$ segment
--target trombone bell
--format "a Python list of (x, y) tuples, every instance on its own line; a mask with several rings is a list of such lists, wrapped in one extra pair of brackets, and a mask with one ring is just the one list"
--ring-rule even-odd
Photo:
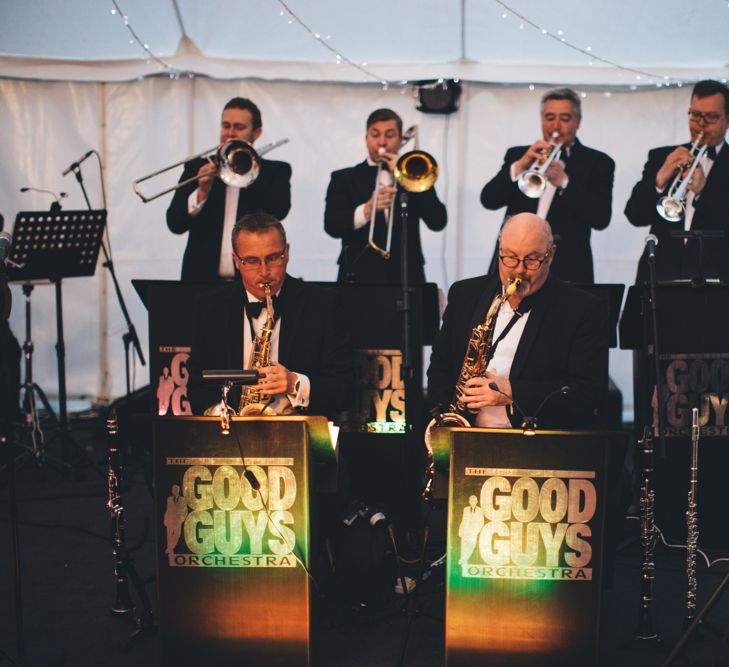
[(395, 167), (394, 176), (397, 182), (406, 190), (410, 192), (424, 192), (430, 189), (436, 181), (438, 176), (438, 166), (436, 161), (431, 155), (424, 151), (419, 150), (415, 150), (407, 153), (400, 157), (397, 162)]
[(217, 152), (219, 165), (219, 175), (222, 181), (227, 185), (239, 188), (246, 188), (256, 180), (260, 172), (260, 159), (258, 154), (250, 143), (240, 140), (232, 140), (223, 144)]

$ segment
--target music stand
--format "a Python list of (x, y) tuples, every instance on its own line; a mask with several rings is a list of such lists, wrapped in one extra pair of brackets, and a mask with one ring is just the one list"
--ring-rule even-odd
[(67, 461), (72, 449), (80, 451), (70, 434), (67, 413), (65, 358), (65, 347), (63, 329), (62, 284), (64, 278), (93, 276), (97, 265), (102, 236), (106, 222), (106, 210), (78, 210), (57, 212), (37, 211), (18, 212), (13, 233), (14, 239), (8, 264), (8, 276), (11, 282), (26, 284), (36, 281), (49, 281), (55, 284), (57, 340), (56, 348), (58, 369), (59, 403), (58, 425), (60, 433), (62, 458)]

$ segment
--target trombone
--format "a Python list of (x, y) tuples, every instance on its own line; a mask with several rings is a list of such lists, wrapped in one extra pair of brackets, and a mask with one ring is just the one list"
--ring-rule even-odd
[[(660, 198), (656, 205), (656, 209), (659, 215), (668, 222), (679, 222), (684, 218), (687, 190), (695, 171), (709, 147), (705, 144), (699, 148), (699, 145), (703, 138), (704, 132), (700, 131), (690, 148), (690, 160), (682, 164), (668, 191), (667, 195)], [(685, 177), (681, 178), (681, 172), (691, 165)]]
[[(396, 164), (393, 175), (396, 182), (405, 190), (409, 192), (425, 192), (434, 186), (438, 176), (438, 166), (434, 157), (428, 153), (418, 149), (418, 125), (412, 125), (403, 135), (402, 147), (414, 138), (414, 149), (400, 156)], [(377, 245), (374, 240), (375, 219), (377, 211), (377, 203), (384, 160), (378, 160), (375, 182), (375, 194), (372, 206), (368, 241), (369, 245), (385, 259), (389, 259), (391, 255), (391, 247), (394, 211), (394, 198), (386, 217), (387, 227), (386, 247), (382, 248)], [(385, 153), (384, 149), (380, 149), (381, 154)]]
[(268, 144), (256, 151), (250, 143), (242, 140), (230, 140), (217, 147), (212, 148), (184, 159), (133, 181), (134, 192), (146, 203), (154, 200), (170, 192), (175, 191), (201, 178), (202, 174), (196, 175), (182, 181), (171, 187), (152, 195), (147, 196), (139, 189), (139, 184), (197, 158), (205, 157), (209, 162), (217, 165), (215, 172), (207, 172), (203, 175), (217, 174), (225, 184), (238, 188), (248, 188), (257, 178), (260, 171), (260, 157), (290, 140), (286, 138), (276, 142)]
[(559, 159), (562, 147), (562, 143), (558, 144), (554, 143), (559, 135), (559, 132), (553, 132), (550, 144), (550, 148), (542, 150), (543, 155), (547, 158), (543, 164), (535, 167), (536, 163), (533, 163), (529, 170), (523, 172), (519, 175), (517, 183), (519, 188), (523, 194), (530, 198), (540, 198), (544, 193), (546, 189), (547, 181), (544, 175), (551, 163), (555, 160)]

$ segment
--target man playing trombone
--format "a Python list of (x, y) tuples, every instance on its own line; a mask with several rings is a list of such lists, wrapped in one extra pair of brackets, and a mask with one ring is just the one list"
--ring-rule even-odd
[[(259, 160), (260, 172), (249, 186), (241, 188), (226, 184), (216, 175), (217, 165), (201, 156), (185, 164), (180, 182), (195, 176), (199, 178), (177, 190), (167, 211), (167, 225), (174, 234), (188, 233), (188, 240), (183, 259), (181, 279), (185, 280), (206, 281), (226, 280), (234, 277), (235, 269), (232, 258), (231, 233), (236, 220), (248, 213), (264, 211), (282, 220), (290, 211), (290, 188), (291, 168), (288, 163), (263, 159)], [(262, 134), (262, 120), (259, 108), (250, 99), (235, 97), (224, 106), (220, 124), (220, 144), (233, 140), (242, 140), (252, 145)]]
[[(543, 137), (529, 146), (518, 146), (507, 149), (500, 172), (486, 184), (481, 193), (481, 203), (486, 209), (497, 210), (506, 206), (505, 219), (519, 212), (531, 212), (549, 220), (559, 250), (552, 264), (552, 272), (561, 279), (574, 282), (593, 283), (594, 276), (590, 237), (592, 229), (601, 230), (608, 226), (611, 216), (612, 194), (615, 164), (608, 155), (582, 145), (576, 136), (581, 120), (581, 105), (579, 96), (570, 88), (558, 88), (546, 92), (541, 101), (541, 123)], [(525, 187), (525, 176), (533, 176), (535, 172), (539, 173), (541, 186), (537, 191)], [(494, 255), (492, 270), (497, 261)]]
[[(689, 130), (694, 150), (693, 155), (688, 144), (657, 148), (650, 151), (640, 180), (635, 186), (625, 208), (625, 216), (635, 226), (650, 226), (650, 231), (658, 240), (656, 250), (656, 275), (659, 280), (695, 278), (701, 273), (704, 277), (729, 279), (729, 203), (726, 196), (729, 191), (729, 151), (726, 147), (725, 135), (729, 126), (729, 87), (719, 82), (705, 79), (694, 86), (688, 112)], [(675, 238), (672, 231), (724, 231), (725, 238), (698, 240)], [(640, 259), (636, 283), (648, 280), (647, 253)], [(676, 215), (672, 215), (669, 204), (676, 208)]]
[[(324, 224), (326, 232), (333, 237), (342, 239), (342, 249), (338, 261), (339, 267), (338, 280), (394, 284), (400, 282), (401, 215), (399, 202), (396, 196), (399, 190), (393, 176), (403, 142), (402, 119), (391, 109), (377, 109), (367, 119), (365, 140), (367, 151), (367, 159), (353, 167), (333, 172), (327, 192)], [(430, 187), (427, 191), (408, 194), (408, 249), (409, 283), (425, 283), (424, 262), (420, 239), (420, 219), (432, 230), (440, 232), (447, 224), (447, 213), (444, 204), (440, 202), (434, 188)]]

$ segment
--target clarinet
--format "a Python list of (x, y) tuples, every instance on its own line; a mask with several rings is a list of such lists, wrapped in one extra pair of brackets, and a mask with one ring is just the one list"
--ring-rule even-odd
[(687, 582), (686, 613), (684, 621), (684, 627), (690, 625), (696, 615), (697, 584), (696, 567), (696, 560), (699, 534), (698, 525), (697, 493), (698, 487), (698, 447), (700, 431), (699, 422), (699, 412), (697, 408), (693, 408), (692, 413), (691, 444), (691, 463), (687, 510), (686, 514), (687, 522)]
[(642, 479), (640, 495), (640, 518), (641, 524), (640, 537), (642, 549), (641, 586), (641, 598), (638, 621), (634, 635), (634, 640), (646, 640), (659, 641), (658, 633), (654, 630), (652, 614), (653, 590), (655, 571), (654, 555), (657, 535), (654, 513), (655, 499), (655, 492), (653, 488), (654, 458), (654, 448), (653, 438), (649, 427), (645, 427), (642, 439), (638, 442), (640, 449), (642, 468)]
[(133, 614), (134, 606), (131, 598), (127, 573), (127, 563), (125, 537), (125, 524), (120, 485), (122, 473), (121, 458), (117, 439), (118, 427), (116, 411), (112, 409), (107, 420), (107, 430), (109, 435), (108, 458), (108, 497), (107, 506), (110, 512), (111, 520), (111, 536), (114, 560), (114, 574), (116, 581), (116, 598), (111, 610), (113, 614), (120, 615)]

